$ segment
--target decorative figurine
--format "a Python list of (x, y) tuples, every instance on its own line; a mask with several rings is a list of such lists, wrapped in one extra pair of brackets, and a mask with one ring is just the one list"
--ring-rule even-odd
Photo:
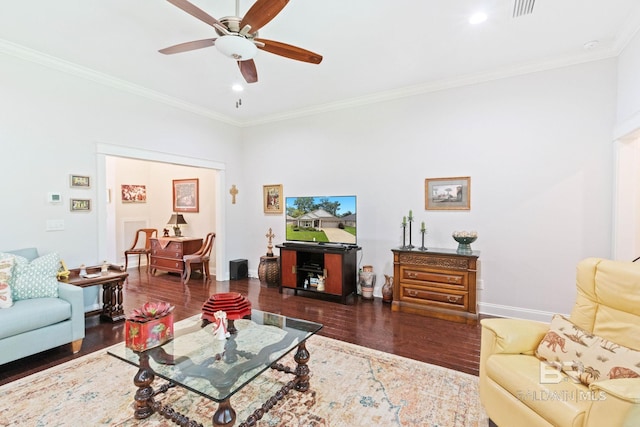
[(214, 313), (215, 320), (214, 333), (216, 339), (220, 340), (224, 340), (230, 337), (230, 333), (227, 330), (227, 315), (225, 311), (219, 310)]
[(324, 276), (320, 275), (317, 276), (318, 281), (317, 288), (318, 291), (325, 291), (325, 280)]
[(169, 234), (169, 229), (165, 228), (163, 230), (163, 237), (170, 237)]
[(272, 233), (272, 228), (269, 228), (268, 233), (264, 236), (268, 238), (268, 249), (266, 255), (267, 256), (272, 257), (274, 256), (272, 248), (273, 248), (272, 239), (276, 235)]

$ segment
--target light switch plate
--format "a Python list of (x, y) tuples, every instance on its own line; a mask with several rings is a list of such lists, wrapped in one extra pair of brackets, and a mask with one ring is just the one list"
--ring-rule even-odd
[(47, 220), (46, 223), (46, 231), (60, 231), (64, 230), (65, 225), (64, 224), (64, 220), (58, 219), (60, 220)]

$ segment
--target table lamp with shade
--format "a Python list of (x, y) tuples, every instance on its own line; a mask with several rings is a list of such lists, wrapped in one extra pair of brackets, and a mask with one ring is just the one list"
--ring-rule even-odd
[(172, 226), (174, 231), (174, 235), (177, 237), (181, 237), (182, 235), (181, 228), (180, 230), (180, 225), (184, 225), (188, 223), (185, 220), (183, 215), (181, 214), (174, 213), (171, 217), (167, 223), (168, 224)]

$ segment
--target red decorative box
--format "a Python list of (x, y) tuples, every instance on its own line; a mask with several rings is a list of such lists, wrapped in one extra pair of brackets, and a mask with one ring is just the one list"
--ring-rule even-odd
[(144, 351), (161, 345), (173, 339), (173, 313), (170, 313), (165, 316), (144, 322), (136, 321), (127, 319), (125, 325), (125, 339), (126, 347), (136, 351)]

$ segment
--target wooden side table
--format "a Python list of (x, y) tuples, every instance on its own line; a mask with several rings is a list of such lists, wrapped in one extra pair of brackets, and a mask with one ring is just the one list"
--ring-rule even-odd
[(102, 285), (103, 289), (103, 304), (101, 309), (85, 313), (85, 317), (99, 313), (101, 318), (113, 322), (120, 321), (125, 319), (125, 315), (123, 307), (123, 295), (122, 290), (124, 282), (128, 276), (127, 271), (122, 271), (122, 267), (117, 265), (110, 265), (106, 274), (101, 274), (101, 266), (86, 267), (87, 274), (92, 275), (100, 275), (96, 277), (86, 277), (80, 276), (80, 269), (71, 269), (69, 277), (59, 280), (60, 281), (84, 288), (94, 286)]
[(258, 276), (260, 281), (267, 284), (267, 287), (279, 287), (280, 272), (279, 261), (279, 256), (261, 256), (259, 265), (258, 270)]

